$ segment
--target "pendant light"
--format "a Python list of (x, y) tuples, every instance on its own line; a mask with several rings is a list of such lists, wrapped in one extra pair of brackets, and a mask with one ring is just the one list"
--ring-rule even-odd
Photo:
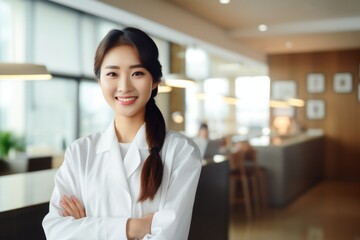
[(166, 85), (173, 87), (184, 88), (190, 87), (194, 85), (195, 85), (195, 81), (191, 79), (190, 79), (183, 74), (170, 74), (166, 76), (165, 81)]
[(45, 65), (32, 64), (26, 63), (0, 63), (0, 80), (49, 80), (53, 77), (52, 76), (48, 71)]

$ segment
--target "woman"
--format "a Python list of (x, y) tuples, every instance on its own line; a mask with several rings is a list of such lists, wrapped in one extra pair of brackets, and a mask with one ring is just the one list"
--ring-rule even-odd
[(158, 50), (151, 38), (139, 29), (127, 28), (121, 30), (111, 30), (101, 42), (96, 53), (94, 70), (105, 99), (114, 111), (114, 120), (106, 130), (75, 141), (66, 150), (64, 162), (56, 174), (54, 191), (50, 201), (50, 209), (43, 221), (43, 226), (48, 239), (94, 239), (98, 240), (109, 239), (143, 239), (186, 240), (188, 235), (194, 199), (201, 168), (201, 159), (199, 150), (193, 142), (181, 134), (166, 130), (164, 119), (154, 100), (162, 75), (161, 66), (158, 60)]

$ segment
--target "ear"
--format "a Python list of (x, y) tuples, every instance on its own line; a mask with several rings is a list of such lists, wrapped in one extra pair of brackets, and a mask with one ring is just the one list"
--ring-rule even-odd
[(154, 90), (157, 86), (158, 88), (158, 86), (160, 83), (160, 81), (156, 81), (158, 82), (153, 82), (152, 86), (152, 90)]

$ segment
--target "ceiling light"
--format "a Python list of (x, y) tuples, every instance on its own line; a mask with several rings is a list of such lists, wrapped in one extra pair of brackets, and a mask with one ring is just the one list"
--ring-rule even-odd
[(166, 77), (165, 81), (166, 85), (173, 87), (184, 88), (190, 87), (194, 85), (195, 83), (195, 81), (186, 77), (185, 75), (181, 74), (170, 74)]
[(222, 4), (229, 4), (230, 2), (230, 0), (220, 0), (218, 1)]
[(172, 88), (171, 87), (164, 84), (163, 83), (162, 81), (158, 86), (158, 93), (167, 93), (172, 91)]
[(0, 80), (50, 80), (52, 77), (50, 73), (49, 73), (44, 65), (33, 64), (21, 63), (0, 63)]
[(172, 118), (175, 123), (180, 124), (184, 122), (184, 118), (181, 112), (177, 111), (172, 113)]
[(268, 31), (266, 30), (268, 29), (267, 25), (263, 24), (261, 24), (258, 26), (258, 30), (262, 32)]
[(289, 107), (289, 104), (285, 101), (274, 100), (270, 100), (270, 107), (276, 108), (280, 108)]
[(293, 98), (289, 99), (287, 100), (289, 101), (287, 101), (290, 106), (299, 107), (303, 107), (305, 104), (304, 100), (300, 99)]

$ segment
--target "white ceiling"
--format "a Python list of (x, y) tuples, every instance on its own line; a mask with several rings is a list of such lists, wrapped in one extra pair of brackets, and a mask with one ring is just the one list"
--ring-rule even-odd
[[(245, 44), (266, 53), (281, 53), (343, 49), (360, 48), (360, 0), (231, 0), (229, 4), (223, 5), (216, 0), (164, 0), (201, 18), (210, 23), (215, 25), (223, 30), (226, 37), (236, 40), (241, 44)], [(269, 30), (265, 32), (260, 32), (257, 28), (261, 24), (266, 24)]]
[[(50, 0), (66, 5), (131, 26), (139, 27), (151, 34), (181, 44), (191, 46), (199, 46), (215, 55), (223, 57), (241, 65), (262, 67), (266, 68), (266, 54), (279, 53), (302, 52), (360, 48), (360, 0), (231, 0), (229, 4), (223, 5), (216, 0), (81, 0), (77, 1), (69, 0)], [(257, 30), (259, 23), (268, 25), (268, 31), (262, 33)]]

